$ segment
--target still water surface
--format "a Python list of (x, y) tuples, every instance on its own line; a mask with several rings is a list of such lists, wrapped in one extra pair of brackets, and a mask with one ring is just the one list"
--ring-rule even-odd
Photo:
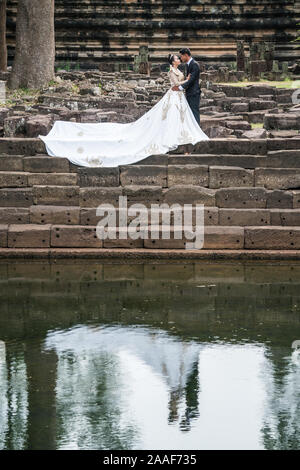
[(36, 263), (0, 264), (0, 449), (300, 449), (300, 358), (292, 347), (293, 341), (300, 340), (300, 264), (284, 263), (211, 263), (114, 265), (90, 261), (86, 263)]

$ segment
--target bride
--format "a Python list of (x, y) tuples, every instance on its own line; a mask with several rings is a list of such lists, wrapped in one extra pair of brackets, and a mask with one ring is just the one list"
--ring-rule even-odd
[[(40, 139), (44, 141), (48, 155), (68, 158), (74, 164), (87, 167), (115, 167), (121, 165), (131, 164), (142, 160), (151, 155), (164, 154), (175, 149), (180, 145), (189, 144), (195, 144), (200, 141), (210, 139), (199, 126), (189, 106), (183, 91), (174, 91), (170, 88), (158, 103), (140, 118), (132, 123), (80, 123), (57, 120), (47, 136), (39, 135)], [(172, 87), (184, 83), (184, 76), (178, 68), (180, 61), (178, 56), (170, 54), (168, 58), (170, 65), (169, 78)]]

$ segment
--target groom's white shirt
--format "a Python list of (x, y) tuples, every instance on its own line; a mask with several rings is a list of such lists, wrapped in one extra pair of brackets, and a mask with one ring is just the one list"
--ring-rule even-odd
[[(191, 57), (187, 63), (187, 66), (189, 66), (190, 62), (194, 59)], [(183, 91), (183, 88), (180, 84), (179, 86), (179, 90)]]

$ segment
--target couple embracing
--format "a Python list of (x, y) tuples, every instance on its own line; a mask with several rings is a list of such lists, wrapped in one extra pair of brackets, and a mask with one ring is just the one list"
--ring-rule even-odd
[[(199, 85), (200, 69), (198, 64), (193, 58), (189, 49), (185, 48), (180, 50), (180, 58), (176, 55), (170, 54), (169, 59), (170, 66), (171, 64), (169, 75), (173, 91), (185, 91), (186, 99), (191, 109), (196, 120), (200, 127), (200, 115), (199, 111), (201, 90)], [(181, 62), (185, 63), (187, 66), (187, 79), (184, 81), (184, 76), (178, 68)]]
[[(47, 136), (38, 135), (44, 141), (48, 155), (68, 158), (73, 163), (81, 166), (94, 167), (113, 167), (135, 163), (152, 155), (165, 154), (175, 149), (180, 145), (193, 144), (210, 139), (201, 129), (199, 109), (201, 90), (199, 84), (200, 69), (196, 61), (192, 58), (190, 50), (186, 48), (180, 50), (180, 57), (174, 54), (169, 54), (170, 69), (168, 74), (171, 87), (158, 102), (147, 112), (134, 122), (126, 123), (86, 123), (62, 121), (57, 120)], [(181, 62), (187, 64), (187, 75), (186, 79), (178, 67)]]

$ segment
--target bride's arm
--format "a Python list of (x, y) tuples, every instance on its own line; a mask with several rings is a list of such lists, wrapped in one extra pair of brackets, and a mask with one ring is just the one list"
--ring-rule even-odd
[(179, 85), (181, 85), (187, 82), (190, 78), (190, 73), (186, 78), (185, 80), (179, 82)]
[(186, 79), (181, 81), (182, 82), (178, 82), (178, 85), (183, 85), (181, 84), (185, 83), (189, 81), (189, 77), (186, 77)]

